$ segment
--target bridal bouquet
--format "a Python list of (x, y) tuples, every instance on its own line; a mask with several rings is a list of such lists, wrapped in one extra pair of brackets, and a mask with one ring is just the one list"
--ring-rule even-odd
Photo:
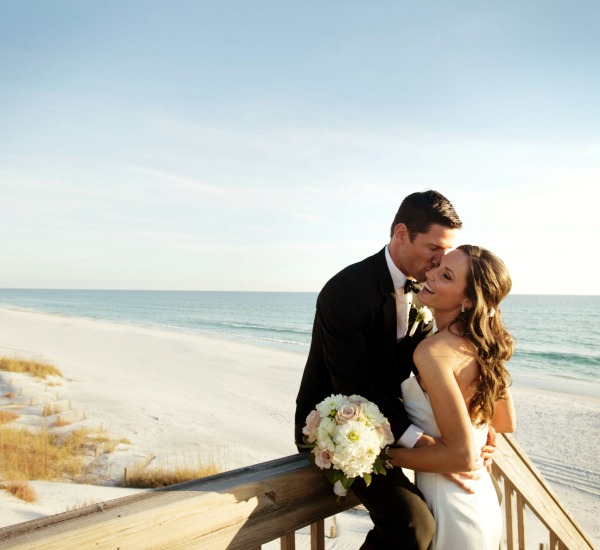
[(325, 471), (327, 478), (334, 485), (333, 490), (338, 497), (345, 497), (348, 489), (357, 477), (362, 477), (368, 486), (371, 481), (371, 474), (386, 474), (386, 467), (392, 467), (387, 462), (388, 457), (383, 449), (395, 441), (388, 421), (375, 404), (358, 395), (354, 395), (347, 397), (339, 394), (328, 397), (318, 404), (308, 415), (303, 430), (305, 446), (311, 449), (310, 459), (313, 464)]

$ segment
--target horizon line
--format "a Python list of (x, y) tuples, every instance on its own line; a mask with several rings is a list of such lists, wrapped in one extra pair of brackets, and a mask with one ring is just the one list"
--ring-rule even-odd
[[(78, 288), (56, 287), (0, 287), (0, 291), (66, 291), (87, 291), (110, 292), (187, 292), (222, 293), (226, 292), (237, 293), (317, 293), (321, 290), (251, 290), (213, 289), (209, 290), (195, 289), (169, 289), (153, 288), (149, 289), (139, 288), (90, 288), (84, 287)], [(600, 297), (600, 294), (548, 293), (511, 292), (508, 296), (566, 296), (589, 297)]]

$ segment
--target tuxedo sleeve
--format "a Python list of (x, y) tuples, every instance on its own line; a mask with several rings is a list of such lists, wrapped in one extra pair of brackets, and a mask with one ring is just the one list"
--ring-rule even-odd
[[(381, 297), (377, 308), (372, 306), (361, 292), (363, 288), (357, 282), (341, 278), (325, 286), (319, 296), (314, 327), (321, 344), (324, 362), (334, 391), (344, 395), (358, 394), (375, 403), (390, 422), (396, 440), (407, 430), (410, 424), (400, 398), (400, 383), (397, 378), (393, 357), (386, 363), (384, 348), (383, 319), (377, 319), (377, 310), (381, 318)], [(375, 345), (382, 349), (374, 349)]]

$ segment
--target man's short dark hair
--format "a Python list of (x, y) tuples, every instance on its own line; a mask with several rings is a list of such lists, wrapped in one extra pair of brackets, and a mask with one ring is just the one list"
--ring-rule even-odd
[(420, 233), (424, 233), (428, 232), (432, 224), (437, 224), (452, 229), (458, 229), (462, 227), (462, 223), (451, 202), (438, 192), (433, 190), (429, 190), (424, 192), (418, 192), (408, 195), (402, 202), (397, 212), (391, 227), (391, 235), (393, 235), (395, 226), (400, 223), (405, 224), (408, 230), (411, 241)]

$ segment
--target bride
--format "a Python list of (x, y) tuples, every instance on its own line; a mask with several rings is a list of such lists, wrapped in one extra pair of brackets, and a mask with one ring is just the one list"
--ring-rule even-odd
[[(509, 388), (510, 378), (504, 364), (512, 356), (513, 340), (500, 319), (499, 304), (511, 289), (511, 280), (503, 262), (488, 250), (476, 246), (462, 245), (443, 257), (439, 266), (427, 272), (425, 285), (418, 295), (420, 301), (434, 310), (437, 333), (419, 344), (413, 357), (419, 374), (402, 382), (402, 398), (411, 422), (436, 439), (433, 445), (413, 449), (391, 448), (388, 452), (393, 466), (414, 469), (416, 473), (416, 483), (436, 519), (436, 533), (430, 549), (497, 550), (501, 540), (502, 520), (499, 502), (492, 480), (479, 455), (491, 426), (496, 432), (512, 432), (515, 428), (515, 413)], [(435, 472), (475, 471), (479, 474), (467, 482), (469, 492), (462, 489), (445, 474)]]

